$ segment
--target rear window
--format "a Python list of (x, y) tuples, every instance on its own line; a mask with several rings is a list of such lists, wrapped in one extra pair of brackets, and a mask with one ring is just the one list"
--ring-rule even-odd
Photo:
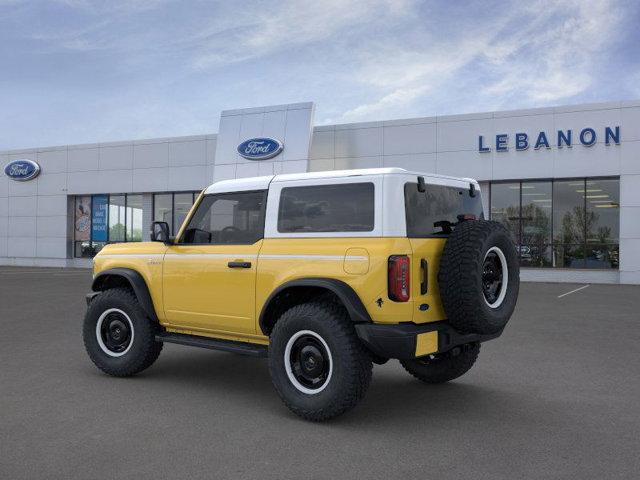
[(469, 189), (438, 185), (425, 184), (426, 192), (418, 192), (417, 183), (406, 183), (404, 189), (407, 232), (407, 237), (425, 237), (443, 234), (442, 227), (435, 227), (436, 222), (447, 221), (453, 224), (458, 221), (457, 216), (463, 214), (474, 214), (478, 219), (483, 218), (483, 212), (480, 192), (476, 190), (476, 195), (471, 198)]
[(333, 232), (366, 232), (374, 230), (374, 183), (349, 183), (347, 184), (321, 185), (297, 187), (286, 187), (282, 189), (281, 194), (278, 217), (278, 231), (282, 233)]

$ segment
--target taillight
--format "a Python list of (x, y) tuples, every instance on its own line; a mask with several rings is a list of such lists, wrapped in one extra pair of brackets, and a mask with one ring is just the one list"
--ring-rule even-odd
[(409, 257), (404, 255), (394, 255), (389, 257), (388, 266), (388, 295), (391, 300), (399, 302), (405, 302), (409, 300), (410, 294), (410, 266)]

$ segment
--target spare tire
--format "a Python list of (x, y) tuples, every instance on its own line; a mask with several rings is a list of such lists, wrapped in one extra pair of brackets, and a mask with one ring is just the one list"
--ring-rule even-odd
[(515, 308), (519, 289), (519, 268), (518, 257), (515, 246), (507, 229), (499, 222), (467, 220), (458, 224), (447, 239), (439, 267), (438, 280), (441, 300), (449, 322), (454, 328), (462, 333), (493, 334), (499, 332), (505, 327)]

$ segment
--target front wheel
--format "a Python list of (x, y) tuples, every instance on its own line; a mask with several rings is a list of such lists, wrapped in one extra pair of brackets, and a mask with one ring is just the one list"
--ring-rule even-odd
[(456, 347), (448, 352), (426, 356), (414, 359), (401, 361), (402, 366), (412, 375), (418, 379), (426, 383), (443, 383), (459, 377), (466, 373), (474, 364), (478, 356), (480, 348), (480, 343), (471, 343)]
[(323, 421), (339, 415), (354, 407), (364, 396), (370, 383), (372, 372), (371, 358), (359, 341), (347, 313), (341, 305), (328, 301), (319, 301), (295, 306), (285, 312), (277, 322), (271, 335), (269, 350), (269, 367), (274, 387), (287, 407), (302, 418), (314, 421)]
[(158, 357), (162, 348), (162, 343), (155, 341), (155, 335), (158, 329), (157, 323), (148, 318), (132, 292), (126, 289), (118, 288), (104, 291), (92, 300), (85, 316), (83, 330), (83, 337), (86, 350), (90, 358), (99, 369), (112, 376), (129, 376), (137, 373), (151, 366)]

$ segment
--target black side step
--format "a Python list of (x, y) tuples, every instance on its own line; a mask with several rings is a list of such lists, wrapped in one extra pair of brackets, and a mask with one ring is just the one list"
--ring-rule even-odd
[(164, 332), (155, 336), (156, 341), (185, 345), (224, 351), (258, 357), (268, 357), (268, 350), (267, 346), (235, 341), (218, 339), (207, 337), (192, 335)]

